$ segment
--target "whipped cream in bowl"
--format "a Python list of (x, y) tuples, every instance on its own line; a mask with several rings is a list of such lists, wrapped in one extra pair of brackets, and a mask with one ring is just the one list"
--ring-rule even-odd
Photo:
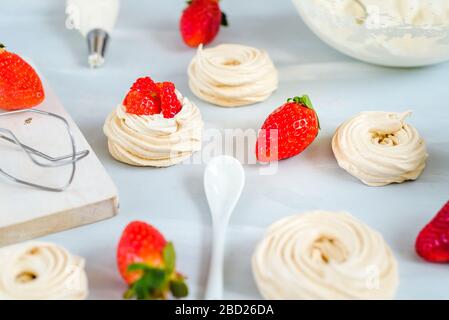
[(380, 234), (355, 218), (347, 213), (340, 212), (313, 211), (284, 218), (271, 225), (257, 247), (252, 259), (253, 274), (260, 292), (265, 299), (279, 299), (292, 300), (315, 299), (394, 299), (399, 280), (397, 262), (390, 249)]
[(131, 114), (126, 112), (126, 107), (122, 105), (118, 105), (114, 111), (108, 116), (104, 125), (104, 132), (108, 139), (108, 147), (111, 154), (118, 161), (132, 165), (139, 166), (167, 167), (181, 162), (189, 157), (195, 152), (201, 150), (202, 132), (203, 124), (201, 115), (199, 109), (187, 98), (182, 96), (180, 92), (176, 91), (178, 98), (182, 105), (181, 111), (172, 118), (164, 118), (162, 114), (144, 115)]
[(449, 1), (445, 0), (292, 0), (296, 7), (302, 19), (317, 36), (334, 48), (348, 55), (366, 62), (388, 66), (399, 67), (412, 67), (423, 66), (443, 62), (449, 60)]
[(343, 123), (336, 131), (332, 141), (332, 149), (340, 167), (370, 186), (382, 186), (394, 183), (401, 183), (405, 181), (417, 179), (425, 168), (426, 160), (428, 156), (425, 143), (416, 129), (404, 121), (412, 113), (408, 112), (401, 113), (372, 111), (361, 113)]
[(6, 299), (31, 300), (79, 300), (86, 299), (88, 294), (88, 286), (87, 277), (84, 268), (85, 264), (84, 259), (73, 255), (65, 249), (54, 244), (34, 241), (2, 248), (0, 250), (0, 300)]
[(204, 49), (200, 44), (196, 55), (192, 60), (188, 68), (189, 81), (189, 85), (193, 93), (201, 99), (216, 105), (224, 107), (235, 107), (253, 104), (259, 102), (266, 100), (278, 87), (278, 73), (271, 59), (266, 51), (251, 47), (235, 44), (224, 44), (211, 48)]

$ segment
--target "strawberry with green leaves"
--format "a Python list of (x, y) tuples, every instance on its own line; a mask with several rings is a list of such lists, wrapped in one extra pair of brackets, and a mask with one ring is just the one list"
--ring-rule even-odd
[(45, 96), (42, 83), (37, 73), (29, 64), (16, 54), (7, 51), (4, 46), (0, 43), (0, 109), (7, 110), (15, 110), (31, 108), (43, 102)]
[(318, 134), (320, 128), (318, 116), (314, 109), (310, 99), (306, 94), (302, 96), (288, 99), (287, 102), (270, 114), (264, 123), (259, 133), (256, 146), (256, 155), (258, 160), (262, 162), (269, 162), (289, 158), (299, 154), (303, 151), (314, 141)]
[(182, 298), (188, 296), (188, 290), (184, 276), (176, 271), (176, 256), (173, 244), (167, 241), (161, 233), (152, 226), (144, 222), (138, 221), (133, 221), (125, 229), (118, 244), (117, 255), (117, 262), (119, 271), (122, 277), (127, 283), (129, 287), (124, 296), (126, 299), (136, 298), (140, 300), (168, 299), (170, 292), (174, 298)]
[(180, 22), (180, 29), (183, 40), (189, 47), (197, 47), (201, 44), (205, 45), (213, 41), (220, 30), (220, 26), (227, 26), (228, 24), (226, 16), (221, 10), (219, 4), (219, 0), (192, 0), (187, 2), (188, 6), (183, 12)]

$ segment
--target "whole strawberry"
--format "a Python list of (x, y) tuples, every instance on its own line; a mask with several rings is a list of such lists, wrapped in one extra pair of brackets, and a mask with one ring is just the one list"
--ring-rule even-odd
[(207, 44), (213, 41), (220, 29), (221, 25), (226, 26), (228, 25), (226, 15), (221, 10), (219, 4), (219, 0), (193, 0), (188, 2), (188, 7), (183, 12), (180, 22), (180, 29), (183, 40), (189, 47), (196, 47), (202, 44)]
[(33, 68), (20, 57), (16, 54), (6, 51), (4, 46), (0, 43), (0, 109), (11, 110), (25, 109), (33, 107), (39, 104), (44, 100), (45, 96), (41, 80)]
[(292, 98), (288, 99), (286, 103), (271, 113), (265, 121), (258, 136), (256, 147), (256, 155), (258, 160), (262, 162), (267, 162), (285, 159), (297, 155), (307, 148), (314, 140), (318, 134), (320, 128), (318, 117), (308, 96), (304, 95), (305, 96)]
[(123, 297), (129, 299), (135, 297), (140, 300), (159, 299), (167, 299), (170, 291), (175, 298), (187, 297), (188, 291), (184, 276), (176, 271), (176, 257), (174, 248), (172, 243), (166, 241), (163, 235), (156, 229), (147, 223), (138, 221), (133, 221), (125, 229), (118, 244), (117, 255), (117, 262), (119, 271), (125, 281), (129, 284), (129, 288)]
[(430, 262), (439, 263), (449, 263), (449, 200), (433, 219), (419, 234), (416, 240), (415, 248), (417, 253), (424, 259)]
[(157, 114), (161, 113), (161, 103), (159, 95), (159, 88), (150, 77), (138, 78), (133, 85), (125, 98), (123, 104), (126, 108), (126, 112), (129, 113), (139, 115), (150, 115)]

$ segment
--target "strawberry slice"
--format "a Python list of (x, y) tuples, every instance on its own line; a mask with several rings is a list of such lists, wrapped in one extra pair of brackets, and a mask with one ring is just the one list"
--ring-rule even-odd
[(305, 96), (292, 98), (288, 99), (286, 103), (271, 113), (265, 121), (258, 136), (256, 147), (256, 155), (258, 160), (262, 162), (267, 162), (285, 159), (297, 155), (306, 149), (316, 138), (320, 129), (318, 117), (308, 96), (304, 95)]
[(154, 82), (150, 77), (145, 77), (143, 78), (139, 78), (132, 86), (129, 92), (125, 98), (123, 104), (126, 108), (126, 112), (131, 114), (142, 115), (148, 115), (159, 114), (161, 111), (161, 104), (157, 85)]
[(157, 84), (159, 89), (159, 93), (161, 102), (161, 107), (164, 118), (172, 118), (181, 111), (182, 105), (177, 96), (176, 93), (174, 84), (170, 82), (163, 82)]
[(144, 222), (138, 221), (133, 221), (125, 229), (118, 244), (117, 255), (117, 260), (118, 268), (123, 279), (129, 284), (129, 288), (123, 296), (128, 299), (135, 297), (140, 300), (157, 299), (167, 299), (170, 291), (175, 298), (187, 297), (188, 293), (188, 289), (185, 283), (185, 277), (176, 271), (176, 257), (174, 247), (171, 242), (167, 242), (163, 235), (154, 227)]
[(449, 200), (432, 220), (429, 224), (428, 223), (419, 234), (417, 238), (415, 246), (417, 254), (427, 261), (437, 263), (449, 263)]
[(20, 57), (16, 54), (6, 51), (4, 46), (0, 43), (0, 109), (9, 110), (15, 110), (31, 108), (43, 102), (45, 96), (41, 80), (33, 68)]

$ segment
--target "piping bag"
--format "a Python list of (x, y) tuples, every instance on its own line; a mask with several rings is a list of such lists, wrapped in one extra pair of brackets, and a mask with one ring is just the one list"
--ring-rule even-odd
[(87, 41), (88, 51), (88, 63), (91, 68), (97, 68), (103, 65), (105, 59), (105, 55), (112, 30), (114, 28), (119, 12), (120, 4), (120, 0), (67, 0), (66, 7), (67, 20), (66, 24), (68, 28), (78, 30)]

